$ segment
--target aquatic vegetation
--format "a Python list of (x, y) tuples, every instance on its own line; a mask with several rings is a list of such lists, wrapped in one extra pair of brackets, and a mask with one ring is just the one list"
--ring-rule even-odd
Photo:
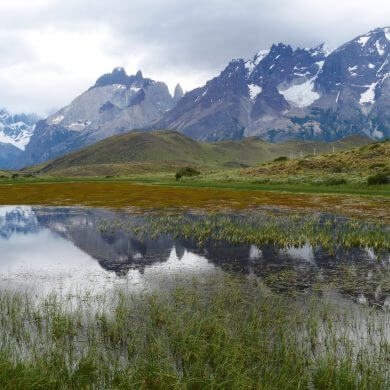
[(271, 213), (252, 212), (234, 216), (223, 214), (212, 214), (192, 215), (186, 214), (161, 216), (149, 215), (146, 219), (146, 223), (137, 226), (132, 220), (126, 222), (125, 220), (110, 222), (102, 220), (100, 224), (100, 230), (106, 230), (124, 229), (136, 235), (148, 234), (155, 237), (162, 234), (171, 234), (177, 237), (192, 239), (201, 245), (209, 240), (227, 242), (235, 244), (252, 244), (256, 245), (271, 244), (282, 248), (299, 247), (308, 244), (315, 248), (320, 247), (330, 253), (336, 252), (339, 248), (348, 249), (356, 247), (363, 248), (369, 248), (376, 251), (386, 251), (390, 249), (390, 229), (384, 222), (349, 219), (327, 215)]
[(175, 285), (157, 293), (151, 291), (135, 294), (120, 290), (111, 295), (92, 297), (79, 296), (75, 297), (52, 295), (41, 301), (26, 293), (1, 292), (0, 297), (0, 326), (2, 330), (0, 342), (0, 388), (35, 389), (64, 389), (69, 388), (184, 389), (212, 388), (247, 389), (253, 388), (270, 389), (386, 389), (390, 384), (390, 374), (388, 370), (389, 337), (388, 319), (385, 314), (365, 308), (359, 310), (327, 299), (308, 297), (297, 300), (291, 297), (276, 295), (267, 290), (258, 278), (244, 278), (220, 274), (202, 279), (178, 280)]
[[(387, 263), (390, 247), (390, 227), (384, 223), (343, 218), (330, 215), (321, 215), (274, 213), (251, 213), (237, 215), (204, 214), (198, 215), (172, 215), (168, 216), (150, 215), (141, 221), (127, 218), (111, 221), (101, 220), (99, 225), (102, 232), (109, 234), (119, 230), (127, 232), (132, 237), (138, 237), (141, 241), (147, 237), (158, 240), (160, 236), (171, 235), (176, 239), (196, 243), (195, 247), (207, 257), (210, 249), (218, 253), (218, 247), (229, 244), (229, 248), (242, 245), (255, 245), (258, 251), (269, 246), (275, 247), (274, 260), (264, 259), (261, 254), (258, 261), (246, 258), (236, 262), (235, 257), (237, 253), (226, 253), (226, 261), (219, 260), (218, 264), (224, 271), (243, 273), (250, 272), (263, 278), (264, 283), (274, 291), (294, 293), (302, 291), (337, 291), (355, 300), (360, 296), (364, 297), (365, 303), (387, 310), (390, 296), (390, 281)], [(282, 262), (284, 250), (288, 252), (292, 249), (305, 247), (314, 253), (322, 254), (318, 258), (327, 256), (324, 265), (299, 266), (299, 262)], [(355, 252), (363, 254), (358, 262), (353, 261)], [(240, 248), (244, 253), (246, 248)], [(300, 251), (298, 256), (304, 255)]]

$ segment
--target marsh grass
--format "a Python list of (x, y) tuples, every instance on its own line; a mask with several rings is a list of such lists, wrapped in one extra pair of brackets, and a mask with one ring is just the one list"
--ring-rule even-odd
[(152, 291), (137, 294), (117, 290), (113, 295), (95, 297), (61, 297), (53, 294), (40, 301), (28, 294), (4, 292), (0, 295), (1, 348), (0, 353), (0, 387), (4, 389), (203, 389), (384, 389), (389, 385), (388, 359), (389, 355), (388, 330), (385, 314), (368, 310), (357, 311), (342, 305), (314, 297), (297, 300), (287, 296), (277, 296), (268, 291), (257, 278), (244, 278), (219, 274), (201, 279), (182, 280), (158, 293)]
[(252, 244), (256, 245), (271, 244), (282, 248), (299, 247), (309, 244), (314, 248), (320, 247), (332, 254), (339, 249), (350, 249), (355, 247), (372, 249), (378, 253), (390, 250), (390, 232), (387, 224), (377, 221), (368, 221), (318, 214), (276, 214), (268, 212), (251, 212), (234, 216), (223, 214), (178, 215), (148, 216), (143, 224), (138, 224), (131, 220), (100, 221), (100, 231), (114, 231), (118, 229), (122, 229), (138, 236), (148, 235), (152, 237), (157, 237), (162, 234), (170, 234), (178, 238), (193, 239), (200, 245), (210, 241), (228, 242), (234, 244)]

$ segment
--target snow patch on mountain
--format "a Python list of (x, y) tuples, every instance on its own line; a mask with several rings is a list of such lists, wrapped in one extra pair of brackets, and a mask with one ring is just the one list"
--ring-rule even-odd
[(250, 76), (256, 66), (269, 54), (270, 50), (261, 50), (254, 56), (253, 60), (249, 60), (245, 62), (245, 68), (247, 69), (248, 73)]
[(383, 132), (382, 132), (378, 130), (375, 130), (372, 132), (372, 136), (377, 139), (382, 139), (383, 137)]
[[(27, 128), (23, 130), (20, 131), (18, 136), (14, 138), (11, 137), (4, 133), (0, 126), (0, 143), (9, 144), (10, 144), (16, 147), (21, 150), (25, 150), (25, 148), (29, 142), (33, 131), (35, 126), (32, 127), (34, 128)], [(18, 125), (20, 124), (15, 124)]]
[(357, 76), (357, 72), (356, 71), (358, 68), (358, 66), (356, 65), (352, 67), (349, 67), (348, 69), (352, 77), (353, 75), (353, 77)]
[(250, 60), (245, 63), (245, 67), (247, 70), (249, 75), (250, 74), (252, 73), (254, 68), (255, 68), (255, 65), (253, 61), (251, 60)]
[(291, 103), (297, 107), (302, 108), (306, 107), (310, 105), (320, 98), (320, 96), (314, 89), (314, 83), (315, 77), (310, 79), (303, 83), (294, 85), (288, 88), (283, 90), (279, 88), (279, 93), (283, 95), (286, 100)]
[(318, 72), (316, 73), (319, 73), (322, 69), (324, 65), (325, 61), (319, 61), (317, 62), (316, 63), (317, 67), (318, 65)]
[(254, 84), (250, 84), (248, 85), (249, 91), (249, 93), (251, 100), (255, 100), (259, 93), (260, 94), (262, 91), (262, 87), (259, 86)]
[(72, 130), (77, 131), (81, 131), (85, 129), (85, 127), (89, 126), (91, 123), (91, 121), (83, 120), (79, 120), (76, 122), (71, 123), (68, 127)]
[(51, 122), (49, 123), (54, 124), (59, 124), (64, 118), (64, 116), (63, 115), (59, 115), (55, 117), (51, 120)]
[(385, 54), (385, 50), (383, 46), (381, 45), (379, 41), (376, 41), (375, 45), (380, 56), (383, 56)]
[(386, 38), (386, 39), (390, 41), (390, 27), (386, 27), (385, 29), (384, 27), (384, 31)]
[(358, 38), (357, 42), (362, 46), (364, 47), (370, 38), (370, 36), (360, 36), (362, 37)]
[(378, 82), (375, 82), (371, 84), (366, 91), (362, 93), (360, 99), (359, 103), (362, 105), (367, 104), (373, 104), (375, 101), (375, 90), (377, 83)]
[(35, 128), (34, 122), (38, 119), (34, 117), (36, 116), (22, 114), (18, 115), (13, 115), (9, 114), (6, 110), (0, 108), (0, 143), (6, 144), (10, 144), (21, 150), (25, 150), (25, 148), (29, 142)]
[(269, 49), (265, 49), (260, 51), (255, 55), (254, 61), (255, 65), (258, 65), (261, 61), (263, 59), (269, 54), (270, 50)]
[(338, 103), (341, 92), (341, 90), (339, 90), (336, 98), (336, 105)]
[[(322, 52), (325, 56), (326, 57), (330, 55), (333, 51), (336, 51), (334, 50), (336, 49), (332, 48), (326, 44), (322, 44), (321, 47), (322, 48)], [(314, 54), (318, 54), (320, 53), (316, 53)]]

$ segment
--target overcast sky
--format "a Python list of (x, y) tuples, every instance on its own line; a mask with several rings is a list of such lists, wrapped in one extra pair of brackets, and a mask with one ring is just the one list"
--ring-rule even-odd
[(128, 74), (133, 74), (141, 68), (145, 77), (166, 82), (171, 90), (179, 81), (185, 91), (201, 85), (208, 79), (218, 74), (232, 58), (252, 58), (254, 54), (276, 42), (288, 43), (294, 46), (313, 47), (324, 41), (332, 48), (374, 28), (390, 25), (390, 0), (158, 0), (0, 0), (0, 107), (7, 107), (10, 111), (36, 112), (43, 116), (69, 103), (72, 99), (92, 85), (101, 74), (109, 72), (116, 66), (124, 66)]

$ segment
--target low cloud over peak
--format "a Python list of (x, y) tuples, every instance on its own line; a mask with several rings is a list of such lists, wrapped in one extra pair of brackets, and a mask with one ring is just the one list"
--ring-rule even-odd
[(94, 84), (98, 77), (119, 65), (124, 66), (128, 74), (135, 74), (140, 68), (147, 77), (167, 82), (172, 92), (179, 81), (185, 91), (194, 88), (220, 72), (233, 57), (252, 58), (257, 51), (268, 47), (275, 42), (283, 42), (302, 47), (313, 47), (322, 42), (334, 47), (371, 29), (389, 24), (390, 4), (381, 0), (365, 1), (357, 0), (308, 2), (301, 0), (245, 0), (240, 2), (216, 0), (200, 0), (196, 2), (177, 0), (158, 1), (124, 0), (113, 0), (109, 3), (98, 0), (80, 1), (41, 0), (27, 1), (1, 0), (0, 5), (0, 106), (5, 106), (14, 111), (34, 111), (44, 115), (54, 107), (60, 107), (68, 103), (73, 97)]

